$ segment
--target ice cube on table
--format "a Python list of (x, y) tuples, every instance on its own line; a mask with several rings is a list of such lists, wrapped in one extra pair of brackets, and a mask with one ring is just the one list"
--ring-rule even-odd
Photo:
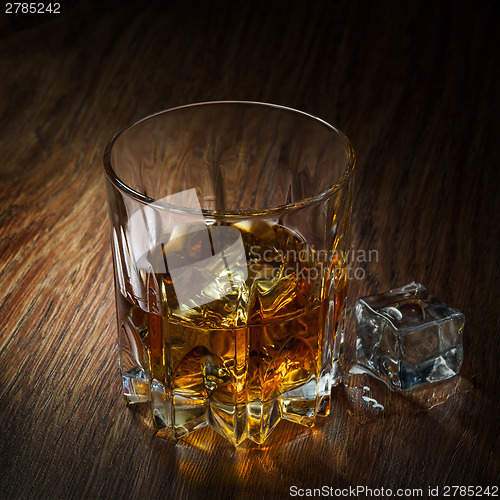
[(462, 335), (465, 319), (463, 314), (434, 297), (419, 283), (412, 282), (402, 287), (383, 293), (361, 298), (357, 301), (355, 311), (357, 332), (356, 347), (356, 356), (358, 363), (372, 371), (397, 389), (408, 390), (423, 384), (436, 382), (447, 379), (459, 373), (463, 359)]

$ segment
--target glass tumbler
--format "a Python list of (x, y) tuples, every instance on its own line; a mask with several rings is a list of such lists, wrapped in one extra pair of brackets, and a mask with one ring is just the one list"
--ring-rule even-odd
[(124, 397), (128, 403), (149, 402), (156, 429), (168, 427), (177, 438), (209, 425), (236, 445), (248, 438), (262, 444), (281, 419), (312, 426), (316, 417), (329, 414), (332, 387), (338, 383), (343, 341), (354, 158), (352, 146), (343, 134), (319, 118), (291, 109), (263, 103), (227, 101), (187, 105), (149, 116), (120, 131), (107, 146), (104, 157), (111, 226), (120, 361)]

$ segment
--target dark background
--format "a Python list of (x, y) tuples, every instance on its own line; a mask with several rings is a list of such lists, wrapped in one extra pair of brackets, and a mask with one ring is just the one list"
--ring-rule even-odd
[[(496, 2), (355, 1), (305, 2), (85, 2), (63, 2), (62, 16), (0, 16), (0, 432), (0, 498), (288, 498), (291, 484), (303, 488), (366, 486), (377, 488), (424, 488), (448, 485), (498, 485), (500, 480), (499, 427), (499, 279), (500, 233), (498, 117), (500, 3)], [(467, 316), (464, 337), (465, 362), (460, 376), (429, 389), (398, 396), (368, 377), (358, 379), (346, 373), (344, 384), (334, 390), (333, 414), (312, 430), (283, 422), (262, 448), (249, 445), (236, 450), (209, 429), (178, 443), (155, 436), (146, 411), (126, 408), (120, 395), (111, 264), (101, 158), (107, 142), (118, 129), (147, 114), (186, 103), (229, 99), (269, 101), (307, 111), (339, 127), (351, 140), (358, 156), (352, 238), (354, 249), (377, 250), (379, 259), (359, 264), (366, 276), (351, 283), (350, 300), (416, 280)], [(379, 412), (361, 399), (361, 387), (368, 384), (385, 409)], [(350, 317), (346, 338), (345, 371), (353, 362), (354, 328)]]

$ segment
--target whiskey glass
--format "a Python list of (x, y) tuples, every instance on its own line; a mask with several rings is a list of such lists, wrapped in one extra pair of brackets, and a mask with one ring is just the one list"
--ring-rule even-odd
[(155, 428), (169, 428), (176, 439), (208, 425), (237, 445), (248, 439), (262, 444), (281, 419), (309, 426), (329, 412), (332, 387), (339, 382), (343, 340), (353, 176), (355, 160), (351, 144), (341, 132), (322, 120), (302, 112), (272, 104), (230, 101), (187, 105), (151, 115), (121, 130), (107, 145), (104, 160), (111, 227), (120, 365), (125, 400), (130, 404), (149, 403)]

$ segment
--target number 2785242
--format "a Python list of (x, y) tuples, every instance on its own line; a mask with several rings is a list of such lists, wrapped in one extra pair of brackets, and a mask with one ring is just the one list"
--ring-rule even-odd
[(10, 3), (5, 3), (5, 14), (42, 14), (46, 13), (51, 14), (57, 14), (61, 13), (61, 3), (50, 3), (46, 4), (39, 2), (29, 3), (14, 2)]

